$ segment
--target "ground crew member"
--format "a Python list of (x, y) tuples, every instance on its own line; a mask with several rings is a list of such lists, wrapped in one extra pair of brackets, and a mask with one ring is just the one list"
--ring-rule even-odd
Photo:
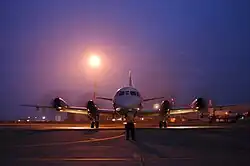
[(135, 140), (135, 133), (134, 118), (134, 113), (132, 112), (128, 112), (125, 118), (126, 118), (125, 131), (126, 129), (126, 140), (129, 140), (130, 135), (130, 131), (131, 133), (132, 140), (136, 141)]

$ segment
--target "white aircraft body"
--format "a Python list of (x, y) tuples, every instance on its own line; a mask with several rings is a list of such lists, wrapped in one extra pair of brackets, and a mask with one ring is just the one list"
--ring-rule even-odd
[(152, 100), (162, 99), (165, 97), (158, 97), (150, 98), (146, 99), (142, 97), (138, 90), (133, 86), (132, 82), (131, 71), (129, 71), (129, 85), (121, 88), (117, 90), (113, 98), (99, 97), (95, 97), (98, 99), (107, 100), (113, 102), (113, 109), (108, 109), (98, 108), (96, 104), (95, 104), (93, 100), (88, 100), (86, 107), (81, 107), (69, 106), (62, 98), (58, 97), (54, 99), (51, 105), (46, 106), (25, 104), (20, 106), (33, 107), (40, 109), (54, 109), (60, 112), (63, 112), (79, 114), (84, 114), (88, 116), (91, 122), (91, 128), (99, 128), (99, 115), (112, 115), (113, 117), (117, 115), (124, 116), (126, 117), (128, 114), (128, 112), (134, 116), (150, 116), (159, 117), (159, 127), (161, 128), (167, 126), (167, 120), (169, 115), (174, 114), (181, 114), (193, 112), (208, 112), (207, 107), (203, 98), (196, 98), (188, 107), (184, 108), (173, 108), (170, 101), (166, 100), (162, 101), (159, 110), (143, 110), (143, 103)]

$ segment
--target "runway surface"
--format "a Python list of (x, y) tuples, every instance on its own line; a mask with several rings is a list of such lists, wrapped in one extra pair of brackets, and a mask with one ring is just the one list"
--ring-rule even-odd
[[(69, 130), (74, 130), (81, 129), (79, 130), (86, 129), (90, 129), (90, 124), (88, 123), (70, 124), (60, 123), (62, 124), (50, 123), (0, 123), (0, 129), (26, 129), (33, 130), (31, 129), (38, 130), (66, 130), (71, 129)], [(220, 124), (219, 123), (215, 124), (208, 125), (208, 122), (186, 122), (182, 123), (172, 123), (171, 122), (167, 129), (185, 129), (206, 128), (223, 128), (228, 127), (228, 125)], [(124, 130), (124, 124), (120, 121), (112, 123), (100, 123), (100, 128), (97, 130)], [(135, 124), (136, 128), (141, 129), (147, 129), (151, 128), (158, 129), (158, 122), (156, 121), (147, 121), (143, 122), (138, 122)]]
[(51, 125), (49, 130), (42, 127), (41, 131), (37, 125), (34, 129), (32, 125), (19, 127), (18, 130), (16, 126), (1, 126), (0, 133), (1, 140), (0, 147), (2, 153), (0, 165), (27, 165), (29, 164), (38, 166), (43, 165), (58, 165), (62, 166), (67, 165), (109, 165), (152, 165), (156, 164), (161, 165), (223, 165), (248, 164), (250, 161), (250, 127), (222, 127), (192, 127), (182, 126), (169, 129), (159, 129), (146, 127), (136, 130), (136, 135), (137, 141), (127, 141), (124, 137), (124, 130), (121, 129), (117, 130), (113, 129), (107, 130), (91, 130), (83, 128), (71, 130), (70, 126), (61, 126), (65, 129), (58, 129), (61, 125)]

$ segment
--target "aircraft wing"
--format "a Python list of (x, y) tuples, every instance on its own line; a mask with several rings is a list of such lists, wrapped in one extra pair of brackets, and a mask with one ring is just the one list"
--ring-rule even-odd
[(111, 101), (114, 99), (106, 97), (101, 97), (97, 96), (96, 99), (99, 99)]
[(198, 110), (197, 109), (187, 108), (178, 108), (174, 109), (171, 109), (170, 111), (170, 115), (180, 114), (191, 113), (198, 112)]
[[(86, 107), (76, 107), (72, 106), (74, 107), (70, 107), (64, 110), (63, 112), (67, 112), (79, 114), (86, 114), (88, 110), (87, 109)], [(101, 114), (112, 115), (114, 111), (114, 109), (108, 109), (102, 108), (98, 108), (98, 112)]]
[[(191, 113), (198, 112), (198, 110), (189, 108), (173, 108), (175, 109), (171, 109), (169, 113), (171, 115), (182, 114)], [(161, 113), (157, 110), (143, 110), (139, 112), (138, 111), (138, 115), (145, 116), (159, 116), (159, 113)]]
[(155, 100), (159, 99), (163, 99), (165, 97), (153, 97), (155, 98), (151, 98), (143, 99), (144, 102)]
[[(83, 114), (87, 115), (88, 113), (88, 109), (86, 107), (82, 107), (68, 106), (70, 107), (63, 108), (58, 111), (61, 112), (72, 113), (79, 114)], [(20, 106), (29, 107), (33, 107), (39, 109), (39, 108), (44, 109), (57, 109), (51, 106), (37, 105), (29, 105), (25, 104), (27, 105), (22, 105)], [(98, 112), (101, 114), (112, 115), (112, 114), (114, 110), (115, 109), (105, 109), (101, 108), (103, 109), (98, 108)]]
[(39, 109), (39, 108), (44, 109), (55, 109), (51, 106), (47, 106), (37, 105), (23, 104), (19, 106), (29, 107), (33, 107)]

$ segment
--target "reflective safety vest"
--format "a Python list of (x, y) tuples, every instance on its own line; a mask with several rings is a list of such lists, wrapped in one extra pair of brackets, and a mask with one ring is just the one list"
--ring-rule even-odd
[(126, 122), (129, 123), (129, 122), (132, 123), (130, 122), (134, 123), (134, 113), (130, 112), (128, 112), (126, 118)]

